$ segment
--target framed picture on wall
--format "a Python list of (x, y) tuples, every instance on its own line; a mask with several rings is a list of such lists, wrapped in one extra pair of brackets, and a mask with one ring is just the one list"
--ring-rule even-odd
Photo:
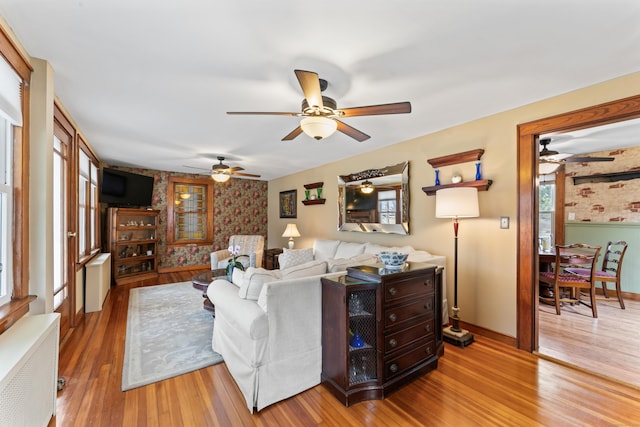
[(293, 190), (285, 191), (280, 192), (279, 202), (279, 206), (280, 218), (297, 218), (297, 211), (296, 213), (297, 206), (297, 190)]

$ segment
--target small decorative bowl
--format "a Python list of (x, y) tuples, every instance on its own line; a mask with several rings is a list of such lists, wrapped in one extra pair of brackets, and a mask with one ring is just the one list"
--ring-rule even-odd
[(378, 253), (378, 257), (383, 264), (384, 264), (386, 268), (398, 268), (402, 266), (405, 262), (409, 254), (405, 254), (398, 252), (385, 252), (387, 251)]

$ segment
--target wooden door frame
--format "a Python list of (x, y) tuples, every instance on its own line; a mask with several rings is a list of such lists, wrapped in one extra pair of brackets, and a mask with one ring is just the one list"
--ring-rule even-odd
[(536, 139), (538, 135), (572, 131), (640, 117), (640, 95), (630, 97), (522, 124), (517, 126), (518, 208), (517, 281), (517, 348), (531, 352), (538, 349), (538, 313), (537, 306), (538, 286), (537, 218), (538, 214), (537, 195), (537, 181), (538, 145)]

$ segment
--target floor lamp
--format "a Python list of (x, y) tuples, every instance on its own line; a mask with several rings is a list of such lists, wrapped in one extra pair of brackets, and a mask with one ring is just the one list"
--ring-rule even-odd
[(445, 341), (463, 348), (474, 341), (474, 337), (469, 331), (461, 329), (459, 324), (458, 289), (458, 284), (457, 280), (458, 272), (458, 238), (459, 218), (479, 217), (479, 211), (477, 189), (472, 187), (456, 187), (436, 191), (436, 218), (453, 218), (454, 234), (454, 301), (452, 321), (452, 325), (447, 327), (443, 331), (443, 337)]

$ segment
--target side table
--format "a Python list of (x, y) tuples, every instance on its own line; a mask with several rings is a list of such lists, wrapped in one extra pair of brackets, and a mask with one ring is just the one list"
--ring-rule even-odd
[(283, 248), (271, 248), (273, 249), (268, 249), (264, 251), (264, 268), (268, 270), (272, 270), (279, 269), (278, 255), (283, 253)]
[(197, 274), (192, 277), (192, 284), (195, 289), (202, 291), (203, 303), (203, 308), (211, 313), (215, 318), (215, 308), (209, 299), (207, 295), (207, 290), (209, 285), (215, 278), (220, 277), (226, 277), (226, 273), (225, 269), (217, 269), (215, 270), (208, 270)]

